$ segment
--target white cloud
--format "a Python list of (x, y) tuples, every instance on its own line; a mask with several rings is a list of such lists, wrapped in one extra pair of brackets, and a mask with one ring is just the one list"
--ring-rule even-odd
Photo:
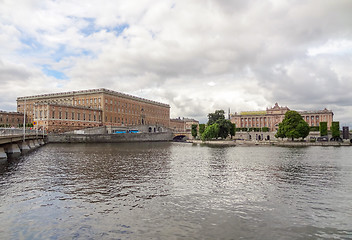
[[(0, 74), (2, 109), (15, 110), (17, 95), (103, 87), (169, 103), (172, 117), (182, 116), (205, 119), (207, 114), (221, 108), (226, 111), (230, 107), (232, 111), (264, 109), (276, 102), (291, 108), (312, 109), (331, 108), (335, 113), (335, 119), (349, 123), (352, 95), (351, 52), (352, 30), (351, 0), (334, 1), (326, 0), (293, 1), (257, 0), (244, 1), (222, 0), (198, 1), (153, 1), (149, 0), (133, 1), (84, 0), (75, 1), (4, 0), (0, 2)], [(43, 66), (66, 75), (69, 79), (61, 80), (47, 75), (42, 71)], [(28, 85), (30, 81), (39, 82), (38, 86)]]

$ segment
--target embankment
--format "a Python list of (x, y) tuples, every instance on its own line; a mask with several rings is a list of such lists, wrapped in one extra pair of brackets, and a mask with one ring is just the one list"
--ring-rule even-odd
[(110, 134), (53, 134), (48, 134), (48, 142), (51, 143), (106, 143), (129, 142), (145, 142), (168, 141), (172, 141), (174, 135), (170, 132), (163, 132), (159, 133), (132, 133)]

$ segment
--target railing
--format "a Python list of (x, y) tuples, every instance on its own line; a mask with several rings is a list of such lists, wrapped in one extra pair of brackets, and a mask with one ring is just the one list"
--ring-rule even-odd
[[(23, 129), (19, 128), (0, 128), (0, 136), (6, 136), (19, 135), (23, 135)], [(26, 135), (34, 135), (38, 133), (38, 135), (43, 135), (43, 132), (40, 130), (30, 129), (26, 129), (25, 132)]]

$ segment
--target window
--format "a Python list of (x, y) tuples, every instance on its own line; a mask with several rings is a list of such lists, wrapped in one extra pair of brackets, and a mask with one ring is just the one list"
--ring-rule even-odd
[(97, 103), (97, 99), (95, 97), (94, 99), (94, 103)]
[(77, 113), (77, 119), (80, 120), (80, 113)]
[(74, 112), (72, 112), (72, 116), (71, 119), (74, 120)]
[(62, 116), (62, 112), (60, 110), (59, 114), (59, 118), (60, 120)]
[(52, 111), (52, 117), (54, 120), (55, 116), (55, 111)]

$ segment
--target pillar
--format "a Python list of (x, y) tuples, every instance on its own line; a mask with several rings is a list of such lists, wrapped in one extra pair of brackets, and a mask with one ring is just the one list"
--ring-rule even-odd
[(0, 162), (8, 160), (7, 159), (7, 155), (4, 149), (5, 148), (0, 148)]
[(40, 147), (40, 145), (38, 141), (39, 140), (34, 140), (34, 144), (36, 148)]
[(21, 154), (21, 152), (17, 144), (11, 144), (9, 145), (8, 145), (7, 149), (7, 153), (8, 157), (19, 157)]
[(28, 142), (21, 142), (19, 145), (19, 147), (21, 151), (22, 154), (27, 153), (29, 150), (30, 152), (30, 148), (27, 143)]
[(29, 146), (31, 150), (35, 149), (36, 147), (33, 141), (34, 140), (30, 140), (28, 143)]

